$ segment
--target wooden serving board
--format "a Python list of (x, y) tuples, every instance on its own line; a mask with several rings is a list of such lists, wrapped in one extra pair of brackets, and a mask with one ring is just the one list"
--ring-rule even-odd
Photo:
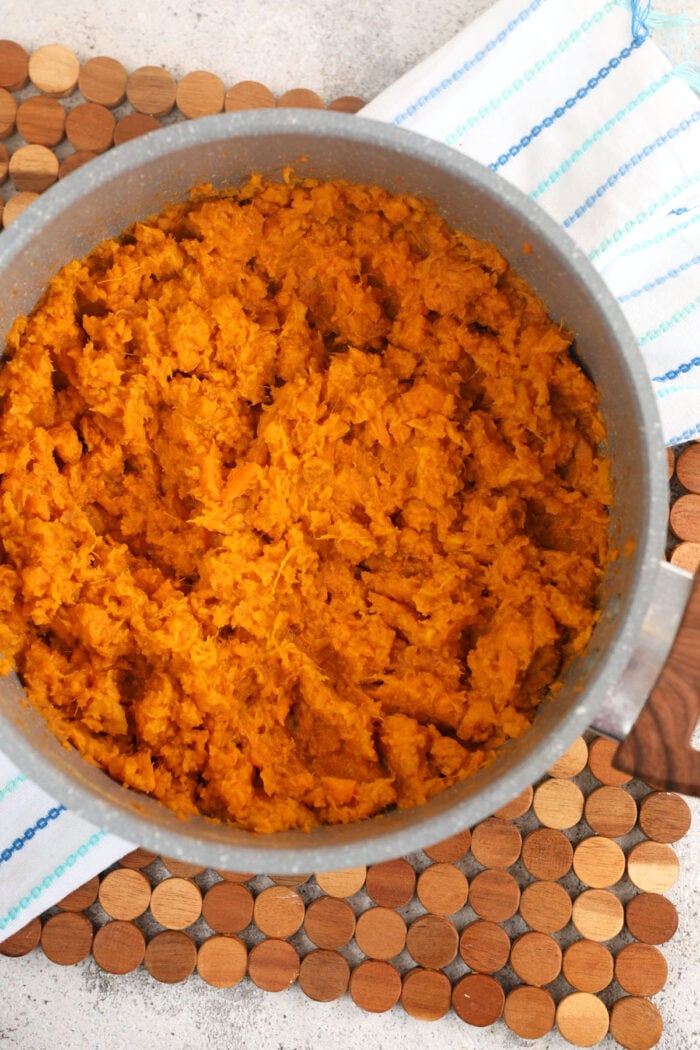
[[(615, 744), (591, 735), (577, 740), (544, 779), (477, 826), (401, 859), (345, 871), (293, 877), (214, 871), (136, 850), (0, 945), (0, 955), (21, 958), (39, 947), (57, 965), (74, 965), (90, 957), (107, 974), (128, 974), (143, 965), (155, 981), (169, 984), (197, 978), (223, 991), (246, 979), (273, 993), (297, 983), (308, 998), (327, 1003), (348, 994), (362, 1010), (381, 1013), (397, 1005), (414, 1018), (435, 1022), (451, 1011), (472, 1027), (503, 1023), (522, 1039), (540, 1039), (554, 1027), (574, 1046), (591, 1046), (609, 1032), (625, 1048), (650, 1048), (661, 1038), (662, 1019), (652, 997), (664, 987), (668, 971), (661, 946), (676, 932), (678, 916), (666, 894), (680, 875), (673, 845), (689, 830), (689, 808), (680, 795), (654, 789), (617, 771), (612, 764)], [(176, 80), (167, 70), (148, 66), (128, 73), (118, 61), (100, 56), (82, 64), (70, 50), (54, 44), (29, 54), (12, 41), (0, 41), (0, 172), (5, 227), (45, 189), (106, 149), (172, 121), (238, 109), (280, 106), (325, 107), (314, 92), (295, 87), (276, 99), (265, 85), (249, 81), (227, 86), (215, 75), (199, 70)], [(672, 563), (694, 572), (700, 563), (700, 441), (668, 452), (672, 500), (667, 556)], [(333, 100), (328, 108), (354, 113), (364, 102), (355, 96)]]

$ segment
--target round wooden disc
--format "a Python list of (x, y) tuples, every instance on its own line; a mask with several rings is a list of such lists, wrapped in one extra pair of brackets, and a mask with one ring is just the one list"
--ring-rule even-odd
[(675, 469), (675, 456), (672, 448), (666, 448), (667, 466), (667, 475), (669, 479), (672, 477)]
[(8, 199), (1, 214), (3, 227), (6, 228), (31, 204), (38, 199), (39, 194), (34, 192), (25, 191), (16, 193)]
[(533, 809), (540, 823), (547, 827), (563, 830), (574, 826), (580, 819), (583, 812), (584, 797), (580, 789), (573, 781), (563, 779), (553, 778), (545, 781), (536, 788), (533, 800)]
[(325, 108), (324, 103), (318, 94), (308, 89), (302, 88), (295, 88), (287, 91), (278, 99), (277, 104), (278, 108), (304, 108), (321, 109)]
[(559, 830), (547, 828), (538, 828), (525, 837), (522, 850), (522, 861), (527, 871), (537, 879), (555, 881), (563, 877), (570, 870), (573, 860), (573, 847), (568, 838)]
[(201, 874), (206, 870), (204, 866), (182, 861), (174, 858), (166, 857), (160, 857), (161, 861), (172, 875), (185, 879), (189, 879)]
[[(95, 158), (97, 154), (90, 151), (75, 151), (66, 156), (60, 163), (58, 177), (60, 181), (72, 172), (78, 169), (91, 160)], [(133, 851), (137, 853), (142, 851)]]
[(481, 973), (494, 973), (507, 964), (511, 948), (510, 939), (505, 929), (497, 923), (487, 920), (476, 920), (465, 927), (459, 938), (459, 951), (463, 960), (471, 970)]
[(329, 102), (328, 109), (332, 111), (343, 112), (351, 114), (355, 114), (366, 105), (366, 101), (357, 96), (341, 96)]
[(118, 146), (142, 135), (161, 128), (161, 123), (153, 116), (140, 113), (130, 113), (117, 121), (114, 132), (114, 145)]
[(649, 1050), (657, 1044), (661, 1037), (663, 1029), (662, 1018), (656, 1006), (645, 998), (631, 997), (623, 997), (613, 1004), (610, 1017), (610, 1031), (615, 1040), (627, 1050)]
[(51, 961), (60, 965), (72, 965), (84, 959), (90, 951), (93, 939), (93, 926), (83, 913), (63, 912), (50, 917), (44, 925), (41, 934), (41, 945), (45, 955)]
[(664, 943), (673, 937), (678, 927), (678, 915), (675, 907), (669, 899), (657, 893), (642, 892), (631, 898), (625, 908), (625, 919), (628, 930), (637, 940), (651, 945)]
[(96, 931), (92, 947), (92, 954), (100, 969), (111, 974), (126, 974), (136, 969), (144, 959), (146, 946), (143, 933), (134, 923), (118, 920), (107, 923)]
[(168, 929), (156, 934), (147, 945), (144, 958), (144, 964), (149, 973), (159, 982), (170, 984), (178, 983), (187, 979), (194, 970), (197, 958), (197, 947), (189, 936), (181, 931)]
[(681, 484), (688, 490), (693, 493), (700, 493), (700, 442), (695, 442), (680, 453), (676, 465), (676, 475)]
[(199, 947), (196, 965), (199, 976), (208, 984), (218, 988), (229, 988), (239, 983), (245, 975), (247, 967), (247, 948), (243, 941), (236, 936), (215, 935), (204, 941)]
[(263, 890), (257, 897), (254, 904), (254, 920), (259, 930), (267, 936), (275, 938), (286, 938), (295, 933), (301, 926), (304, 920), (305, 908), (302, 898), (294, 888), (274, 885)]
[(664, 893), (674, 885), (680, 872), (680, 866), (677, 855), (669, 845), (652, 841), (642, 841), (631, 849), (627, 858), (627, 871), (631, 882), (641, 890), (658, 893)]
[(306, 955), (300, 963), (299, 983), (302, 990), (308, 998), (321, 1002), (329, 1002), (341, 998), (347, 990), (350, 976), (350, 969), (346, 960), (339, 952), (325, 949), (318, 949)]
[(573, 902), (572, 920), (576, 928), (585, 939), (601, 942), (609, 941), (619, 933), (624, 923), (624, 912), (622, 903), (616, 895), (605, 889), (590, 889), (582, 892)]
[(10, 177), (17, 190), (35, 193), (41, 193), (55, 182), (58, 176), (59, 162), (55, 154), (45, 146), (37, 145), (27, 145), (19, 148), (11, 156), (9, 166)]
[(22, 957), (33, 951), (39, 943), (42, 930), (40, 917), (36, 917), (23, 927), (0, 943), (0, 954), (12, 958)]
[(575, 1046), (590, 1047), (601, 1041), (608, 1031), (609, 1023), (608, 1011), (601, 999), (591, 993), (583, 992), (575, 992), (561, 999), (556, 1010), (556, 1024), (560, 1033), (567, 1041)]
[(362, 913), (357, 920), (355, 935), (356, 942), (361, 951), (369, 958), (388, 960), (400, 954), (406, 943), (406, 925), (400, 914), (394, 910), (377, 906)]
[(499, 982), (490, 976), (478, 973), (471, 973), (463, 977), (453, 986), (452, 1003), (454, 1011), (464, 1022), (477, 1027), (486, 1027), (496, 1022), (502, 1016), (505, 1000), (505, 995)]
[(105, 876), (100, 883), (98, 895), (101, 906), (111, 918), (128, 921), (134, 919), (143, 914), (148, 908), (151, 901), (152, 890), (148, 878), (137, 870), (126, 868), (117, 868)]
[(693, 542), (700, 542), (700, 494), (691, 493), (678, 498), (671, 507), (669, 519), (670, 526), (677, 537), (681, 540)]
[(413, 898), (416, 882), (416, 874), (411, 864), (403, 858), (391, 861), (374, 864), (368, 868), (365, 883), (365, 888), (368, 895), (375, 903), (388, 908), (397, 908), (406, 904)]
[(98, 154), (104, 152), (112, 145), (115, 127), (115, 118), (109, 109), (96, 103), (90, 102), (85, 102), (74, 107), (68, 114), (66, 118), (66, 136), (76, 150), (87, 150)]
[(104, 56), (97, 56), (84, 63), (80, 70), (78, 84), (80, 90), (86, 101), (113, 108), (121, 104), (126, 96), (127, 72), (123, 65), (116, 59)]
[(289, 941), (272, 938), (261, 941), (250, 950), (248, 961), (248, 972), (251, 979), (262, 990), (272, 992), (282, 991), (290, 987), (297, 979), (300, 965), (298, 953)]
[(452, 864), (444, 863), (433, 863), (418, 876), (416, 891), (419, 900), (427, 910), (442, 915), (453, 914), (462, 908), (468, 899), (469, 887), (466, 876)]
[(505, 1000), (504, 1013), (504, 1020), (509, 1029), (523, 1039), (538, 1039), (550, 1032), (554, 1024), (555, 1016), (555, 1003), (549, 992), (539, 987), (520, 985), (511, 990)]
[(392, 1008), (399, 1000), (402, 989), (402, 982), (399, 972), (390, 963), (380, 960), (364, 960), (350, 974), (349, 989), (352, 999), (360, 1008), (373, 1013), (382, 1013)]
[(491, 817), (478, 825), (473, 829), (471, 847), (472, 853), (476, 860), (486, 868), (506, 868), (515, 863), (520, 855), (522, 844), (522, 837), (517, 826), (508, 820), (498, 817)]
[(176, 102), (179, 109), (186, 118), (191, 119), (203, 116), (216, 114), (222, 111), (224, 106), (225, 86), (221, 78), (210, 72), (204, 71), (194, 71), (185, 75), (177, 85)]
[(299, 873), (288, 875), (268, 875), (268, 878), (277, 885), (289, 887), (297, 887), (307, 882), (311, 878), (311, 874), (304, 874)]
[(66, 113), (60, 102), (48, 96), (41, 95), (28, 98), (18, 106), (16, 117), (16, 125), (19, 133), (27, 143), (42, 145), (46, 147), (54, 147), (63, 139), (66, 122)]
[(212, 885), (204, 897), (202, 903), (202, 914), (205, 921), (215, 932), (222, 934), (237, 934), (246, 928), (252, 920), (254, 904), (253, 895), (244, 885), (223, 881)]
[(97, 899), (100, 882), (99, 875), (94, 877), (58, 902), (57, 906), (65, 911), (71, 911), (80, 912), (90, 907)]
[(495, 816), (511, 820), (519, 818), (529, 811), (532, 803), (534, 793), (533, 788), (529, 786), (506, 805), (495, 811)]
[(6, 181), (9, 169), (9, 154), (4, 144), (0, 143), (0, 185)]
[(255, 877), (254, 873), (238, 872), (217, 869), (216, 874), (225, 881), (237, 883), (245, 883), (250, 881)]
[(196, 884), (184, 878), (172, 877), (160, 882), (152, 891), (150, 906), (151, 912), (158, 923), (171, 930), (182, 930), (191, 925), (199, 918), (202, 908), (202, 895)]
[(121, 858), (119, 863), (122, 867), (129, 868), (136, 870), (142, 870), (149, 866), (156, 858), (156, 855), (143, 849), (138, 848)]
[(613, 956), (607, 948), (599, 942), (587, 940), (579, 940), (571, 944), (564, 953), (562, 964), (563, 974), (570, 985), (577, 990), (592, 993), (600, 992), (609, 985), (613, 978), (614, 967)]
[(17, 104), (12, 94), (4, 88), (0, 88), (0, 139), (7, 137), (14, 131), (17, 111)]
[(555, 980), (561, 971), (562, 963), (562, 952), (558, 943), (549, 935), (538, 932), (527, 932), (516, 939), (512, 946), (510, 957), (511, 966), (518, 977), (527, 984), (541, 986)]
[(406, 937), (406, 946), (409, 953), (419, 966), (431, 969), (439, 969), (450, 964), (456, 958), (459, 942), (459, 934), (453, 923), (445, 916), (427, 914), (419, 917), (413, 921), (408, 929)]
[(427, 857), (437, 863), (452, 863), (464, 857), (469, 850), (471, 843), (471, 831), (466, 829), (423, 849)]
[(547, 770), (549, 777), (560, 778), (569, 778), (578, 775), (586, 766), (588, 759), (588, 747), (583, 737), (578, 737), (561, 757)]
[(612, 763), (619, 748), (619, 743), (604, 737), (596, 737), (589, 746), (588, 763), (590, 771), (601, 784), (611, 786), (620, 786), (628, 782), (632, 779), (631, 775), (616, 768)]
[(689, 806), (681, 796), (672, 792), (656, 791), (645, 796), (640, 803), (639, 812), (639, 825), (646, 836), (655, 841), (663, 843), (675, 842), (682, 838), (690, 829), (691, 817)]
[(631, 795), (620, 786), (603, 786), (591, 792), (587, 797), (585, 805), (585, 818), (592, 830), (598, 834), (611, 838), (616, 838), (626, 835), (634, 826), (637, 819), (637, 805)]
[(406, 1013), (415, 1018), (426, 1021), (436, 1021), (445, 1015), (450, 1008), (452, 988), (449, 978), (443, 973), (429, 969), (416, 968), (406, 973), (403, 979), (401, 995), (401, 1003)]
[(581, 882), (592, 888), (603, 888), (612, 886), (620, 880), (625, 872), (625, 854), (618, 844), (611, 839), (599, 836), (592, 836), (581, 841), (575, 849), (573, 859), (573, 868)]
[(276, 105), (273, 93), (265, 85), (255, 81), (241, 81), (230, 88), (226, 93), (224, 103), (225, 112), (263, 108), (272, 108)]
[(162, 117), (171, 111), (175, 105), (177, 92), (177, 83), (171, 73), (161, 67), (153, 66), (144, 66), (137, 69), (128, 77), (126, 91), (128, 99), (134, 110), (140, 113), (157, 117)]
[(42, 92), (57, 98), (66, 97), (71, 94), (77, 85), (80, 68), (76, 55), (66, 47), (56, 44), (51, 44), (39, 48), (30, 55), (28, 65), (29, 76), (33, 84)]
[(362, 866), (350, 869), (328, 872), (316, 873), (316, 880), (318, 885), (328, 896), (340, 898), (348, 898), (363, 888), (366, 876), (366, 867)]
[(668, 974), (668, 967), (664, 956), (660, 950), (652, 945), (636, 942), (625, 946), (618, 953), (615, 959), (615, 978), (623, 990), (633, 995), (642, 996), (656, 995), (665, 986)]
[(330, 949), (338, 948), (344, 945), (352, 938), (355, 928), (355, 917), (352, 907), (344, 900), (328, 897), (321, 897), (311, 903), (306, 910), (304, 922), (305, 931), (310, 941), (321, 948)]
[(24, 48), (14, 41), (0, 40), (0, 87), (10, 92), (19, 90), (28, 82), (28, 55)]
[(673, 551), (670, 560), (672, 564), (689, 572), (694, 573), (700, 568), (700, 543), (681, 542)]
[(553, 933), (563, 928), (570, 920), (572, 913), (572, 902), (566, 890), (557, 882), (539, 881), (530, 884), (523, 889), (520, 900), (520, 914), (530, 928), (542, 933)]
[(499, 869), (489, 870), (487, 869), (477, 874), (472, 880), (469, 892), (469, 898), (471, 906), (475, 913), (482, 918), (495, 922), (502, 922), (514, 915), (518, 908), (520, 900), (520, 887), (515, 878), (507, 872)]

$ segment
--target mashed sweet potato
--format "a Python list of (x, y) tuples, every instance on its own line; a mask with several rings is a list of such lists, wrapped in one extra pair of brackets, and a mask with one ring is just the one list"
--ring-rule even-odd
[(0, 376), (0, 609), (0, 649), (57, 735), (120, 782), (155, 797), (183, 815), (199, 813), (262, 832), (357, 820), (395, 806), (415, 806), (489, 762), (500, 744), (523, 733), (567, 661), (586, 646), (595, 620), (598, 588), (606, 560), (610, 486), (595, 388), (568, 354), (571, 340), (494, 247), (452, 230), (426, 202), (366, 185), (255, 178), (230, 195), (196, 196), (70, 263), (52, 281), (34, 313), (14, 323)]

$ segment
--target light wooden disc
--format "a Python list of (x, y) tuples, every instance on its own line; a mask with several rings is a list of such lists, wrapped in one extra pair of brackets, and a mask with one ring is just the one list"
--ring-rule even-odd
[(689, 491), (693, 493), (700, 493), (700, 442), (695, 442), (680, 453), (676, 465), (676, 475), (681, 484)]
[(311, 878), (311, 874), (298, 874), (286, 875), (282, 874), (280, 875), (268, 875), (271, 881), (277, 885), (289, 887), (297, 887), (304, 884)]
[(418, 878), (416, 892), (419, 900), (427, 910), (442, 915), (453, 914), (462, 908), (468, 899), (469, 887), (467, 879), (460, 869), (451, 864), (445, 863), (434, 863), (424, 870)]
[(18, 191), (23, 192), (41, 193), (55, 182), (58, 176), (59, 164), (58, 159), (54, 153), (45, 146), (37, 145), (27, 145), (19, 148), (11, 156), (9, 166), (10, 177)]
[(286, 91), (278, 100), (276, 105), (280, 108), (304, 108), (321, 109), (325, 108), (324, 103), (318, 94), (308, 89), (302, 88), (296, 88)]
[(80, 912), (90, 907), (97, 899), (100, 882), (99, 875), (94, 877), (56, 903), (58, 907), (65, 911), (71, 911)]
[(255, 899), (253, 916), (258, 929), (268, 937), (281, 938), (289, 937), (299, 929), (304, 921), (305, 909), (303, 900), (294, 888), (274, 885), (263, 890)]
[(664, 943), (675, 935), (678, 925), (678, 914), (672, 902), (665, 897), (657, 893), (642, 892), (631, 898), (625, 908), (625, 919), (628, 930), (638, 941), (654, 945)]
[(391, 861), (374, 864), (368, 868), (365, 883), (365, 888), (368, 895), (375, 903), (388, 908), (398, 908), (408, 903), (412, 898), (415, 891), (416, 875), (412, 865), (403, 858)]
[(24, 48), (14, 41), (0, 40), (0, 88), (5, 89), (9, 92), (16, 91), (24, 87), (28, 79), (28, 55)]
[(117, 868), (104, 877), (99, 886), (99, 901), (106, 913), (114, 919), (129, 921), (143, 914), (148, 908), (151, 901), (152, 890), (148, 878), (137, 870), (126, 868)]
[(511, 990), (505, 1000), (504, 1013), (504, 1020), (508, 1028), (523, 1039), (538, 1039), (550, 1032), (555, 1022), (555, 1003), (549, 992), (542, 988), (519, 985)]
[(147, 944), (144, 960), (144, 965), (153, 978), (162, 983), (173, 984), (186, 980), (194, 970), (197, 958), (197, 947), (189, 936), (181, 931), (169, 929), (156, 934)]
[(619, 786), (629, 782), (633, 777), (629, 774), (616, 768), (613, 764), (614, 757), (619, 749), (619, 742), (600, 736), (591, 741), (589, 748), (588, 764), (592, 775), (604, 785)]
[(649, 1050), (657, 1044), (661, 1037), (663, 1029), (663, 1022), (657, 1007), (647, 999), (635, 997), (623, 997), (613, 1004), (610, 1017), (610, 1031), (617, 1043), (628, 1050)]
[(143, 849), (138, 848), (121, 858), (119, 864), (123, 867), (138, 870), (142, 870), (149, 866), (156, 858), (156, 855)]
[(144, 66), (137, 69), (128, 77), (126, 91), (128, 99), (134, 110), (140, 113), (157, 117), (165, 116), (172, 110), (176, 102), (177, 86), (175, 79), (169, 71), (157, 66)]
[(366, 101), (357, 96), (341, 96), (331, 101), (328, 105), (328, 109), (332, 111), (354, 114), (366, 105)]
[(98, 56), (84, 63), (80, 70), (78, 82), (79, 89), (86, 100), (110, 108), (114, 108), (122, 103), (126, 96), (127, 72), (122, 63), (112, 57)]
[(507, 964), (511, 948), (511, 943), (507, 932), (502, 926), (495, 922), (480, 919), (466, 926), (459, 937), (459, 951), (463, 960), (471, 970), (481, 973), (494, 973)]
[(256, 81), (241, 81), (230, 88), (225, 95), (224, 108), (226, 112), (262, 108), (274, 108), (276, 99), (268, 87)]
[(41, 934), (41, 945), (45, 955), (51, 961), (60, 965), (72, 965), (84, 959), (90, 951), (93, 939), (93, 928), (88, 918), (81, 913), (69, 912), (61, 912), (49, 918), (44, 925)]
[(608, 1011), (601, 999), (591, 993), (583, 992), (575, 992), (561, 999), (556, 1010), (556, 1025), (562, 1037), (575, 1046), (590, 1047), (601, 1041), (607, 1033), (609, 1025)]
[(184, 878), (172, 877), (160, 882), (152, 891), (150, 906), (153, 917), (163, 926), (172, 930), (182, 930), (191, 925), (199, 918), (202, 908), (202, 895), (196, 884)]
[(453, 989), (452, 1002), (454, 1011), (464, 1022), (476, 1027), (486, 1027), (496, 1022), (502, 1016), (505, 1000), (505, 995), (499, 982), (487, 974), (471, 973), (458, 980)]
[(689, 806), (681, 796), (672, 792), (657, 791), (649, 794), (642, 799), (639, 810), (639, 825), (646, 836), (655, 841), (663, 843), (675, 842), (682, 838), (690, 829), (691, 817)]
[(539, 881), (530, 884), (523, 889), (520, 899), (520, 914), (530, 928), (542, 933), (553, 933), (561, 929), (569, 922), (572, 912), (572, 902), (566, 890), (557, 882)]
[(700, 566), (700, 543), (681, 542), (673, 551), (670, 560), (672, 564), (694, 574)]
[(19, 133), (27, 143), (53, 147), (59, 144), (63, 138), (66, 124), (66, 113), (60, 102), (50, 96), (38, 95), (27, 99), (19, 105), (16, 115), (16, 125)]
[(603, 786), (594, 790), (587, 796), (584, 813), (586, 821), (595, 833), (611, 838), (617, 838), (626, 835), (635, 825), (637, 818), (637, 804), (629, 793), (619, 786)]
[(496, 811), (494, 815), (506, 819), (513, 820), (519, 818), (529, 811), (531, 806), (534, 794), (533, 788), (529, 786), (507, 804)]
[(144, 959), (146, 946), (144, 935), (135, 923), (117, 920), (107, 923), (96, 931), (92, 947), (92, 954), (97, 964), (104, 972), (121, 975), (131, 972), (137, 968)]
[(680, 872), (680, 866), (677, 855), (669, 845), (652, 841), (642, 841), (632, 848), (627, 856), (627, 871), (631, 882), (641, 890), (658, 893), (664, 893), (674, 885)]
[(423, 852), (432, 860), (439, 863), (452, 863), (464, 857), (469, 850), (471, 843), (471, 831), (466, 829), (428, 847), (423, 847)]
[(306, 997), (321, 1002), (329, 1002), (341, 998), (347, 990), (350, 976), (350, 969), (346, 960), (339, 952), (325, 949), (318, 949), (306, 955), (300, 963), (299, 984)]
[(58, 177), (60, 180), (66, 177), (74, 171), (77, 170), (89, 161), (95, 158), (97, 154), (90, 151), (75, 151), (66, 156), (60, 163)]
[(545, 781), (536, 788), (533, 800), (533, 809), (540, 823), (547, 827), (563, 830), (571, 827), (578, 823), (583, 812), (584, 797), (579, 787), (573, 781), (557, 778), (553, 778)]
[(192, 878), (203, 873), (206, 870), (204, 866), (187, 862), (173, 858), (163, 856), (160, 858), (171, 875), (186, 879)]
[(400, 954), (406, 943), (406, 924), (399, 913), (391, 909), (377, 906), (362, 913), (357, 920), (355, 935), (356, 942), (361, 951), (369, 958), (388, 960)]
[(254, 878), (254, 873), (239, 872), (235, 872), (227, 870), (221, 870), (217, 869), (216, 872), (225, 881), (237, 883), (244, 883), (248, 882)]
[(25, 956), (35, 949), (39, 943), (42, 930), (41, 919), (37, 917), (0, 943), (0, 955), (15, 958)]
[(380, 960), (364, 960), (350, 974), (349, 989), (352, 999), (360, 1008), (373, 1013), (382, 1013), (392, 1008), (399, 1000), (402, 989), (402, 982), (399, 972), (390, 963)]
[(247, 948), (243, 941), (236, 936), (215, 935), (204, 941), (199, 947), (196, 965), (199, 976), (208, 984), (218, 988), (229, 988), (239, 983), (245, 975), (247, 967)]
[(581, 882), (592, 888), (604, 888), (612, 886), (620, 880), (625, 872), (625, 854), (618, 844), (611, 839), (600, 836), (592, 836), (581, 841), (574, 850), (573, 863), (574, 870)]
[(620, 932), (624, 923), (624, 912), (622, 903), (616, 895), (605, 889), (591, 889), (583, 891), (573, 902), (572, 921), (581, 935), (586, 939), (602, 942), (610, 940)]
[(12, 94), (4, 88), (0, 88), (0, 138), (4, 138), (10, 135), (14, 132), (17, 110), (17, 104)]
[(562, 967), (565, 978), (576, 990), (593, 993), (601, 991), (609, 985), (613, 978), (614, 966), (613, 956), (607, 948), (599, 942), (584, 939), (572, 943), (564, 953)]
[(51, 44), (39, 48), (30, 55), (28, 65), (29, 76), (33, 84), (42, 92), (57, 98), (67, 97), (71, 94), (77, 85), (80, 68), (76, 55), (66, 47), (56, 44)]
[(267, 939), (258, 943), (251, 949), (248, 959), (248, 972), (251, 979), (262, 990), (272, 992), (282, 991), (288, 988), (297, 980), (300, 965), (298, 953), (291, 943), (285, 940)]
[(362, 866), (348, 869), (331, 872), (316, 873), (316, 881), (319, 886), (328, 896), (340, 898), (348, 898), (363, 888), (366, 876), (366, 867)]
[(9, 169), (9, 154), (4, 144), (0, 143), (0, 185), (6, 180)]
[(344, 900), (331, 897), (321, 897), (311, 903), (306, 910), (304, 922), (305, 931), (310, 941), (321, 948), (332, 949), (342, 947), (352, 938), (355, 928), (355, 917), (352, 907)]
[(508, 872), (497, 869), (491, 870), (487, 869), (477, 874), (473, 879), (470, 886), (469, 895), (470, 904), (475, 913), (482, 918), (495, 922), (502, 922), (514, 915), (518, 908), (520, 900), (520, 887), (515, 878)]
[(567, 750), (548, 770), (548, 776), (556, 778), (569, 778), (578, 775), (585, 767), (588, 760), (588, 747), (583, 737), (578, 737)]
[(524, 840), (522, 851), (522, 861), (527, 870), (537, 879), (555, 881), (563, 877), (570, 870), (573, 860), (573, 848), (568, 838), (559, 829), (539, 828), (530, 833)]
[(671, 507), (669, 519), (670, 526), (677, 537), (681, 540), (693, 542), (700, 542), (700, 494), (691, 493), (678, 498)]
[(31, 204), (38, 199), (39, 194), (35, 192), (24, 191), (16, 193), (8, 199), (1, 214), (3, 227), (6, 228)]
[(667, 475), (669, 479), (672, 477), (675, 469), (675, 456), (672, 448), (666, 448), (667, 466)]
[(237, 934), (246, 928), (250, 923), (253, 915), (254, 901), (251, 893), (245, 886), (235, 883), (223, 881), (213, 885), (206, 893), (202, 902), (202, 914), (205, 921), (215, 932), (222, 934)]
[(92, 102), (85, 102), (74, 107), (68, 114), (66, 120), (66, 136), (76, 150), (87, 150), (98, 154), (104, 152), (112, 145), (115, 127), (115, 118), (108, 108)]
[(471, 847), (472, 853), (476, 860), (486, 868), (506, 868), (515, 863), (520, 855), (522, 844), (522, 837), (517, 826), (508, 820), (498, 817), (490, 817), (478, 825), (473, 829)]
[(517, 976), (527, 984), (541, 986), (555, 980), (561, 971), (562, 963), (562, 952), (558, 943), (549, 935), (535, 931), (523, 934), (514, 941), (510, 955), (510, 963)]
[(452, 988), (449, 978), (443, 973), (429, 969), (415, 968), (405, 975), (402, 982), (401, 1003), (406, 1013), (415, 1018), (426, 1021), (436, 1021), (445, 1015), (450, 1008)]
[(656, 995), (665, 986), (668, 974), (668, 967), (664, 956), (660, 950), (652, 945), (637, 942), (624, 946), (615, 958), (615, 978), (623, 990), (633, 995), (642, 996)]
[(176, 102), (179, 109), (185, 117), (192, 119), (221, 112), (224, 106), (225, 86), (221, 78), (210, 72), (204, 71), (194, 71), (185, 75), (177, 85)]
[(406, 936), (406, 946), (409, 953), (419, 966), (431, 969), (439, 969), (450, 964), (456, 958), (459, 942), (459, 935), (455, 926), (447, 917), (428, 913), (419, 917), (411, 923)]
[(152, 131), (159, 129), (161, 125), (157, 118), (148, 114), (136, 113), (129, 113), (117, 121), (114, 133), (114, 145), (117, 146)]

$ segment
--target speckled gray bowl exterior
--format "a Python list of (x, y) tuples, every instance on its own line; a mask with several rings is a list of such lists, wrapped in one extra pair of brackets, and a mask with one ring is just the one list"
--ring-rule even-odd
[(575, 331), (577, 356), (600, 388), (615, 482), (613, 537), (620, 550), (633, 539), (633, 552), (613, 563), (606, 579), (603, 613), (586, 654), (567, 670), (557, 701), (543, 704), (528, 735), (505, 748), (495, 763), (463, 784), (451, 788), (418, 809), (393, 812), (347, 826), (261, 836), (201, 819), (181, 820), (158, 803), (122, 787), (57, 742), (27, 702), (14, 675), (0, 682), (0, 746), (24, 771), (64, 804), (101, 826), (155, 852), (228, 869), (289, 873), (336, 869), (400, 856), (476, 823), (535, 781), (593, 720), (630, 661), (655, 588), (664, 545), (667, 508), (665, 457), (659, 421), (646, 370), (621, 312), (595, 271), (567, 235), (526, 197), (490, 171), (447, 148), (409, 132), (358, 117), (315, 111), (284, 110), (230, 114), (177, 124), (108, 152), (45, 193), (0, 238), (0, 334), (3, 339), (14, 317), (33, 308), (48, 279), (69, 259), (83, 255), (102, 239), (186, 196), (195, 182), (210, 181), (217, 187), (236, 184), (253, 171), (279, 178), (282, 167), (291, 163), (298, 172), (377, 184), (431, 198), (450, 221), (479, 238), (493, 240), (546, 303), (552, 316)]

